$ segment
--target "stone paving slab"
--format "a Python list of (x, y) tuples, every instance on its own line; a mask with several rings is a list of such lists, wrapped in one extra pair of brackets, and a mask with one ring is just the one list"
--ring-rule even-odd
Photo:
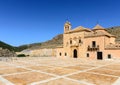
[(39, 81), (47, 79), (52, 77), (52, 76), (38, 72), (29, 72), (27, 73), (19, 74), (7, 76), (4, 76), (4, 78), (10, 81), (16, 85), (25, 85), (30, 83)]
[(85, 66), (79, 65), (77, 66), (73, 66), (63, 67), (66, 68), (71, 69), (82, 70), (80, 71), (92, 68), (91, 66)]
[(31, 63), (28, 63), (27, 61), (27, 63), (20, 61), (22, 62), (11, 62), (10, 64), (18, 66), (35, 66)]
[(82, 81), (88, 82), (96, 85), (112, 85), (118, 78), (119, 77), (114, 77), (101, 75), (99, 74), (95, 74), (84, 72), (80, 73), (74, 75), (68, 76), (69, 78), (76, 79)]
[(97, 67), (95, 65), (85, 64), (81, 64), (77, 66), (89, 67)]
[(22, 68), (10, 68), (8, 69), (1, 69), (0, 71), (0, 75), (8, 74), (20, 72), (30, 71)]
[(0, 70), (5, 69), (16, 68), (14, 66), (10, 66), (6, 65), (4, 66), (0, 66)]
[[(0, 76), (1, 76), (0, 81), (0, 85), (5, 85), (3, 84), (10, 85), (89, 85), (93, 84), (98, 85), (111, 85), (115, 83), (117, 80), (117, 84), (120, 78), (120, 61), (107, 61), (103, 60), (99, 61), (95, 60), (82, 59), (76, 58), (78, 59), (70, 58), (66, 58), (64, 59), (52, 57), (27, 57), (23, 58), (13, 58), (13, 60), (4, 61), (0, 61)], [(2, 78), (3, 81), (1, 81)]]
[(40, 70), (44, 71), (44, 70), (52, 68), (53, 67), (47, 66), (33, 66), (29, 67), (26, 67), (34, 70)]
[(0, 81), (0, 85), (6, 85), (4, 82)]
[(36, 85), (87, 85), (85, 84), (84, 84), (73, 81), (61, 78), (62, 79), (58, 79), (47, 82), (46, 83), (38, 84)]
[(120, 71), (120, 65), (118, 64), (112, 64), (114, 65), (109, 65), (102, 68), (105, 68), (115, 70), (116, 70)]
[(62, 75), (69, 74), (75, 72), (79, 71), (78, 70), (72, 69), (68, 69), (60, 67), (52, 67), (44, 70), (45, 72), (54, 74), (58, 75)]
[(103, 68), (98, 68), (100, 69), (96, 69), (88, 71), (89, 72), (93, 72), (103, 74), (111, 75), (120, 77), (120, 71), (111, 70)]

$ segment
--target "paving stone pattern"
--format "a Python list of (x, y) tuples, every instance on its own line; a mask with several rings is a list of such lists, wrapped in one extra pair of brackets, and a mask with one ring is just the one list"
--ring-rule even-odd
[(7, 61), (3, 60), (0, 61), (0, 85), (120, 85), (120, 60), (90, 60), (80, 59), (68, 58), (62, 59), (64, 58), (46, 57), (34, 57), (18, 58), (14, 57), (10, 59), (9, 60), (9, 57)]

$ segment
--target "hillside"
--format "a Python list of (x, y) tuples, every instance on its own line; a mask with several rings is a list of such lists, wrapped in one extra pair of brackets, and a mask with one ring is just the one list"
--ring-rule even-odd
[(2, 49), (7, 49), (11, 51), (14, 51), (16, 49), (14, 47), (1, 41), (0, 42), (0, 47), (4, 48)]
[(10, 51), (16, 51), (14, 52), (18, 51), (16, 52), (21, 51), (28, 48), (28, 46), (26, 45), (24, 45), (17, 47), (12, 46), (2, 41), (0, 41), (0, 47), (3, 49), (8, 49)]
[(16, 56), (16, 53), (13, 51), (15, 51), (15, 47), (12, 46), (1, 41), (0, 42), (0, 57), (12, 57)]
[(116, 36), (116, 41), (119, 42), (120, 42), (120, 26), (115, 26), (117, 27), (111, 27), (106, 29), (108, 32)]
[(62, 45), (63, 41), (63, 34), (60, 34), (56, 36), (52, 39), (45, 42), (39, 43), (30, 44), (29, 47), (31, 49), (45, 48), (56, 48), (54, 47)]

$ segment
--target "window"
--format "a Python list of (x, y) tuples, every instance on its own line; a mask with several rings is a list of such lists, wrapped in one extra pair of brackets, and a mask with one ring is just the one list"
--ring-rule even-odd
[(96, 47), (96, 42), (94, 41), (92, 41), (92, 47)]
[(111, 59), (111, 54), (108, 54), (108, 59)]
[(79, 43), (81, 43), (81, 39), (79, 39)]
[(79, 37), (79, 43), (81, 43), (81, 37)]
[(65, 56), (67, 56), (67, 53), (65, 53)]
[(62, 54), (63, 53), (59, 53), (60, 57)]
[(87, 57), (89, 57), (89, 53), (87, 53)]
[(70, 40), (70, 44), (72, 44), (72, 40)]
[(69, 30), (69, 26), (65, 26), (65, 29), (68, 30)]

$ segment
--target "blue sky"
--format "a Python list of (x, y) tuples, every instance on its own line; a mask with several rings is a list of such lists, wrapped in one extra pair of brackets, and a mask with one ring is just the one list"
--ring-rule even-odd
[(63, 33), (63, 26), (65, 22), (67, 19), (71, 22), (72, 26), (72, 28), (74, 28), (78, 26), (83, 26), (89, 28), (93, 28), (96, 24), (98, 20), (99, 24), (106, 28), (106, 27), (119, 26), (120, 26), (120, 0), (0, 0), (0, 40), (5, 42), (14, 46), (18, 46), (20, 45), (33, 43), (38, 42), (44, 42), (44, 41), (52, 39), (55, 35)]

